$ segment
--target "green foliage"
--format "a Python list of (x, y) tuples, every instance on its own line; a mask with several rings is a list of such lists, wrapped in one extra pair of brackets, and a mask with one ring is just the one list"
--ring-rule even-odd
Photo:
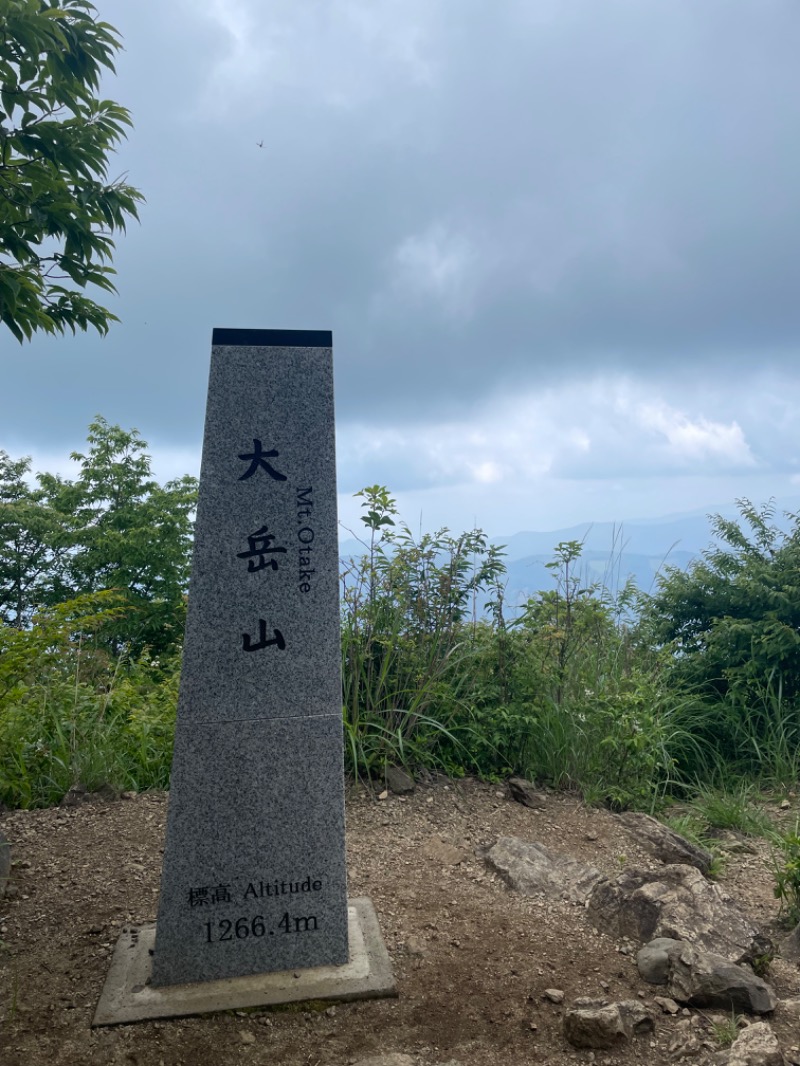
[(729, 1048), (735, 1042), (741, 1031), (741, 1017), (732, 1010), (730, 1016), (722, 1020), (716, 1020), (711, 1022), (711, 1033), (716, 1044), (722, 1048)]
[[(694, 692), (706, 705), (696, 735), (711, 767), (724, 767), (727, 775), (747, 776), (778, 787), (789, 787), (800, 771), (800, 521), (797, 515), (786, 514), (787, 530), (777, 527), (772, 503), (758, 509), (746, 500), (739, 500), (740, 521), (715, 517), (711, 523), (718, 542), (686, 571), (668, 570), (644, 611), (641, 629), (645, 641), (662, 648), (671, 686)], [(710, 767), (697, 767), (693, 770), (706, 775)]]
[(791, 789), (800, 776), (800, 699), (786, 699), (782, 678), (771, 671), (768, 675), (749, 684), (747, 692), (731, 691), (713, 705), (713, 727), (717, 754), (739, 774), (747, 774), (774, 788)]
[(617, 808), (632, 806), (653, 807), (676, 781), (677, 767), (696, 746), (689, 725), (693, 701), (666, 686), (660, 658), (639, 642), (628, 621), (634, 590), (627, 584), (616, 599), (600, 584), (583, 582), (580, 571), (581, 544), (573, 541), (558, 544), (549, 567), (555, 587), (531, 597), (520, 616), (507, 625), (498, 621), (496, 637), (488, 657), (494, 657), (496, 686), (484, 683), (479, 697), (480, 716), (491, 714), (497, 705), (505, 709), (506, 742), (497, 748), (508, 753), (507, 763), (554, 787), (580, 789), (587, 799)]
[(89, 427), (88, 451), (71, 455), (81, 468), (75, 482), (40, 472), (35, 490), (25, 483), (30, 460), (13, 461), (0, 452), (0, 619), (11, 626), (26, 627), (37, 609), (95, 592), (116, 588), (131, 609), (97, 635), (115, 650), (137, 655), (145, 646), (158, 655), (175, 646), (182, 638), (196, 482), (190, 476), (159, 486), (152, 478), (147, 446), (135, 430), (126, 431), (98, 417)]
[(696, 687), (714, 699), (731, 695), (747, 703), (755, 690), (760, 693), (767, 678), (781, 678), (783, 696), (793, 702), (800, 694), (800, 518), (789, 513), (785, 517), (793, 524), (787, 533), (774, 524), (773, 504), (757, 509), (747, 500), (738, 501), (742, 520), (738, 522), (716, 516), (712, 520), (712, 530), (721, 543), (709, 549), (686, 571), (668, 568), (646, 614), (653, 640), (670, 649), (676, 679)]
[(343, 707), (350, 768), (354, 773), (380, 773), (387, 762), (435, 764), (457, 771), (469, 756), (463, 737), (469, 730), (461, 691), (468, 674), (472, 653), (466, 621), (477, 618), (477, 596), (504, 570), (499, 550), (489, 545), (480, 529), (453, 538), (446, 528), (416, 539), (406, 525), (397, 525), (395, 502), (383, 486), (371, 486), (356, 495), (364, 497), (362, 521), (371, 533), (365, 556), (346, 565), (342, 578)]
[(96, 98), (103, 70), (113, 71), (113, 57), (121, 45), (115, 28), (97, 19), (94, 6), (86, 0), (0, 0), (0, 283), (0, 319), (20, 342), (39, 330), (53, 333), (92, 327), (104, 334), (117, 317), (82, 292), (89, 284), (113, 293), (111, 256), (115, 246), (111, 234), (126, 227), (127, 218), (136, 218), (141, 193), (121, 179), (108, 181), (109, 156), (131, 123), (128, 111), (112, 101)]
[[(617, 807), (654, 805), (673, 781), (676, 757), (695, 743), (682, 721), (686, 700), (665, 690), (658, 659), (636, 649), (631, 630), (619, 620), (624, 612), (598, 585), (584, 586), (579, 577), (580, 543), (559, 543), (551, 568), (556, 587), (531, 599), (517, 620), (505, 622), (502, 583), (505, 571), (500, 548), (490, 545), (479, 529), (455, 538), (447, 529), (415, 538), (398, 519), (394, 500), (381, 485), (361, 491), (370, 538), (363, 558), (348, 565), (343, 580), (343, 657), (345, 724), (351, 768), (357, 772), (379, 772), (387, 761), (436, 765), (456, 774), (470, 769), (494, 778), (520, 771), (559, 788), (580, 788), (588, 798)], [(489, 596), (493, 625), (483, 615), (483, 598)]]
[(800, 920), (800, 822), (796, 822), (793, 832), (778, 835), (774, 841), (776, 849), (773, 853), (773, 871), (775, 880), (774, 893), (781, 904), (781, 913), (790, 925), (796, 925)]
[(0, 802), (15, 807), (45, 806), (58, 802), (71, 786), (79, 783), (93, 789), (107, 783), (117, 788), (167, 787), (174, 731), (179, 663), (176, 657), (160, 662), (144, 654), (135, 664), (124, 657), (112, 657), (93, 639), (110, 625), (115, 625), (128, 608), (112, 592), (89, 594), (40, 612), (26, 631), (7, 626), (0, 627)]
[(14, 460), (0, 450), (0, 622), (20, 628), (27, 624), (36, 605), (54, 599), (54, 586), (60, 563), (67, 549), (63, 516), (53, 507), (44, 488), (30, 488), (26, 478), (30, 470), (30, 458)]
[(711, 829), (735, 830), (748, 835), (759, 836), (769, 836), (772, 831), (772, 824), (768, 816), (757, 804), (758, 796), (755, 786), (752, 781), (740, 780), (733, 783), (720, 782), (717, 786), (706, 784), (701, 785), (695, 798), (689, 806)]
[(705, 875), (712, 880), (719, 878), (725, 870), (727, 854), (720, 846), (719, 838), (715, 837), (709, 824), (698, 808), (672, 808), (672, 813), (661, 814), (660, 819), (677, 833), (689, 841), (709, 852), (712, 857), (710, 866)]
[[(509, 619), (504, 605), (504, 557), (481, 530), (411, 534), (386, 487), (363, 488), (364, 554), (344, 564), (341, 602), (344, 723), (348, 769), (380, 780), (388, 764), (435, 767), (455, 776), (470, 771), (494, 780), (518, 772), (551, 787), (579, 791), (589, 803), (654, 810), (678, 796), (684, 800), (683, 831), (709, 845), (714, 828), (768, 835), (773, 831), (757, 800), (763, 783), (793, 785), (800, 770), (800, 708), (791, 656), (774, 659), (765, 604), (791, 618), (789, 603), (768, 596), (767, 583), (781, 570), (784, 590), (791, 587), (794, 532), (779, 535), (762, 512), (747, 511), (751, 538), (722, 526), (729, 549), (715, 549), (689, 574), (668, 573), (657, 596), (646, 603), (628, 586), (614, 599), (600, 583), (582, 581), (580, 543), (560, 542), (549, 568), (554, 582)], [(29, 485), (29, 461), (0, 456), (0, 801), (24, 807), (56, 802), (73, 783), (145, 788), (168, 783), (195, 485), (191, 478), (158, 486), (141, 437), (97, 418), (90, 427), (87, 449), (72, 456), (80, 470), (74, 481), (42, 473)], [(775, 877), (783, 902), (792, 900), (794, 847), (788, 837)], [(722, 671), (716, 658), (734, 617), (740, 629), (750, 627), (749, 655), (729, 641), (730, 661)]]

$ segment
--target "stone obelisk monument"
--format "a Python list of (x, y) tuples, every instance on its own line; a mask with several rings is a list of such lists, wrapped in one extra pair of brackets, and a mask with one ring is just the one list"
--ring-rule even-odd
[(152, 978), (154, 987), (281, 970), (345, 964), (349, 956), (345, 858), (336, 489), (331, 333), (326, 332), (214, 330), (214, 334), (173, 769)]
[(214, 335), (158, 922), (123, 928), (93, 1022), (94, 1026), (304, 1000), (368, 998), (395, 994), (394, 978), (370, 900), (346, 898), (343, 749), (332, 355), (330, 332), (218, 329)]

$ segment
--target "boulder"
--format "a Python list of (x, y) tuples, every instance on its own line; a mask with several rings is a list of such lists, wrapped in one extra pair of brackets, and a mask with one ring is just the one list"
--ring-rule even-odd
[(563, 1026), (565, 1039), (575, 1047), (582, 1048), (607, 1049), (615, 1047), (634, 1036), (654, 1030), (653, 1018), (642, 1003), (634, 1000), (611, 1003), (602, 999), (580, 998), (565, 1013)]
[(11, 869), (11, 845), (4, 836), (0, 832), (0, 898), (4, 897), (10, 879)]
[(692, 866), (706, 876), (714, 860), (712, 854), (704, 848), (692, 843), (654, 818), (642, 813), (628, 812), (619, 815), (619, 820), (640, 845), (665, 864), (682, 864)]
[(730, 897), (717, 886), (707, 881), (696, 868), (683, 864), (672, 864), (655, 871), (631, 868), (613, 880), (601, 879), (592, 888), (588, 903), (589, 914), (596, 927), (644, 943), (662, 937), (688, 941), (707, 951), (711, 951), (735, 962), (752, 961), (772, 951), (772, 944), (750, 921)]
[(541, 809), (545, 807), (545, 800), (541, 793), (535, 788), (534, 784), (524, 778), (516, 777), (511, 777), (507, 783), (512, 799), (532, 809)]
[(780, 1049), (776, 1036), (768, 1024), (764, 1022), (756, 1022), (744, 1028), (730, 1049), (718, 1056), (716, 1061), (721, 1066), (785, 1066), (786, 1060)]
[(677, 1002), (688, 1006), (719, 1008), (755, 1014), (769, 1013), (775, 1009), (777, 999), (771, 987), (745, 967), (737, 965), (722, 957), (703, 950), (687, 942), (666, 938), (660, 938), (643, 947), (637, 955), (637, 964), (641, 976), (648, 982), (665, 985), (670, 997)]
[(599, 871), (574, 859), (558, 855), (542, 845), (512, 837), (500, 838), (486, 855), (489, 865), (497, 871), (511, 887), (525, 895), (541, 894), (554, 899), (566, 899), (572, 902), (584, 904), (595, 886), (604, 879)]

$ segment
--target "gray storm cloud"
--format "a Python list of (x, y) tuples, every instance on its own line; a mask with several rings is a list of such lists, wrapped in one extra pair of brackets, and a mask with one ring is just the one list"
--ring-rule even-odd
[[(138, 399), (147, 419), (177, 443), (199, 432), (210, 331), (215, 324), (333, 328), (335, 340), (339, 415), (346, 420), (457, 418), (488, 395), (584, 378), (604, 369), (662, 382), (704, 368), (709, 375), (792, 365), (800, 334), (800, 224), (796, 192), (800, 184), (800, 66), (796, 61), (800, 9), (794, 1), (550, 2), (311, 0), (142, 3), (99, 0), (100, 14), (125, 33), (126, 51), (107, 93), (132, 108), (136, 129), (118, 162), (149, 197), (141, 225), (120, 241), (118, 314), (124, 319), (107, 340), (36, 341), (20, 360), (5, 337), (11, 384), (21, 388), (18, 429), (36, 416), (36, 397), (21, 386), (30, 355), (46, 367), (53, 387), (92, 413)], [(57, 408), (41, 430), (55, 433), (69, 415)]]

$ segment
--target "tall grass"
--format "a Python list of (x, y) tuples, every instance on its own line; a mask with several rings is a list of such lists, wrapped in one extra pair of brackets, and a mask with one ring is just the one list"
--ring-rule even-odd
[[(481, 529), (455, 536), (446, 529), (416, 536), (399, 521), (394, 500), (382, 486), (362, 491), (366, 536), (362, 554), (343, 565), (341, 606), (344, 737), (348, 772), (380, 779), (389, 764), (438, 768), (455, 775), (471, 772), (494, 780), (518, 772), (555, 788), (579, 791), (589, 802), (654, 810), (671, 797), (690, 799), (699, 789), (707, 823), (714, 816), (713, 803), (731, 806), (736, 781), (789, 790), (800, 776), (800, 706), (786, 697), (780, 674), (755, 675), (714, 698), (708, 687), (693, 689), (677, 679), (674, 647), (659, 647), (651, 629), (637, 622), (638, 594), (621, 580), (617, 562), (608, 563), (618, 593), (612, 596), (602, 582), (590, 583), (580, 571), (581, 544), (571, 541), (558, 544), (550, 567), (551, 587), (538, 592), (511, 620), (505, 616), (503, 550), (490, 544)], [(177, 657), (159, 663), (144, 651), (136, 660), (104, 651), (103, 628), (127, 608), (108, 593), (79, 598), (39, 614), (28, 631), (0, 626), (0, 802), (17, 808), (56, 803), (73, 784), (141, 789), (168, 785), (180, 667)]]
[(407, 526), (396, 527), (394, 501), (381, 486), (364, 489), (365, 522), (371, 536), (364, 555), (345, 566), (342, 578), (342, 656), (344, 725), (349, 769), (354, 775), (380, 773), (388, 763), (434, 765), (451, 771), (454, 751), (469, 759), (469, 722), (465, 698), (475, 654), (476, 598), (489, 587), (501, 570), (499, 553), (478, 529), (453, 538), (447, 529), (415, 538)]
[(38, 616), (28, 632), (5, 627), (0, 630), (0, 802), (13, 807), (37, 807), (55, 804), (77, 783), (91, 789), (106, 785), (121, 790), (167, 787), (173, 742), (179, 668), (179, 661), (156, 662), (145, 654), (135, 663), (123, 657), (113, 658), (93, 645), (92, 636), (119, 614), (112, 595), (103, 593), (70, 601)]

